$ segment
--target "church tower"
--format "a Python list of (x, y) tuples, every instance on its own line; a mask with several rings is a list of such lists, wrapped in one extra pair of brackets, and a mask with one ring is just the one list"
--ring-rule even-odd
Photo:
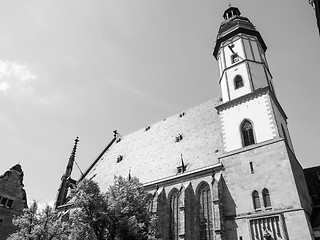
[(238, 8), (234, 7), (229, 7), (223, 14), (224, 21), (222, 23), (219, 30), (216, 43), (213, 54), (218, 61), (220, 73), (219, 83), (221, 88), (223, 104), (217, 108), (220, 113), (223, 124), (224, 138), (224, 145), (225, 151), (230, 151), (253, 144), (258, 143), (279, 137), (284, 137), (293, 152), (293, 148), (287, 127), (286, 116), (276, 97), (272, 82), (272, 76), (269, 69), (265, 55), (267, 47), (260, 34), (248, 18), (242, 16)]
[(219, 82), (222, 94), (222, 103), (216, 107), (221, 120), (223, 143), (223, 154), (218, 158), (225, 168), (222, 174), (225, 184), (222, 195), (224, 210), (224, 234), (225, 239), (250, 239), (254, 240), (273, 239), (281, 240), (296, 239), (312, 239), (310, 228), (311, 201), (301, 166), (295, 156), (287, 125), (287, 117), (276, 96), (269, 67), (265, 55), (267, 47), (262, 37), (255, 27), (248, 18), (241, 16), (240, 10), (235, 7), (229, 7), (223, 14), (224, 21), (220, 25), (213, 54), (218, 61), (220, 73)]

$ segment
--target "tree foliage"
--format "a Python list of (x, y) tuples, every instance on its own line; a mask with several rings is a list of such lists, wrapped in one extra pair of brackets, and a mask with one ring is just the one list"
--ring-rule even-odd
[(61, 213), (55, 212), (52, 208), (48, 206), (43, 210), (39, 211), (37, 202), (33, 202), (29, 209), (25, 209), (23, 215), (15, 218), (14, 223), (21, 229), (10, 236), (8, 240), (64, 240), (68, 239), (77, 240), (155, 240), (155, 228), (157, 218), (148, 211), (148, 204), (146, 200), (147, 195), (138, 179), (134, 178), (127, 180), (121, 176), (114, 179), (114, 185), (110, 187), (106, 193), (102, 193), (97, 183), (91, 180), (83, 180), (72, 193), (72, 201), (75, 207), (70, 210), (70, 218), (66, 221), (61, 221)]
[(46, 206), (43, 210), (39, 210), (37, 202), (34, 200), (29, 209), (24, 209), (23, 214), (14, 218), (13, 223), (19, 227), (19, 230), (15, 233), (11, 234), (8, 240), (64, 240), (68, 239), (69, 233), (69, 226), (67, 223), (59, 221), (59, 216), (50, 206)]
[(76, 191), (74, 201), (77, 210), (73, 213), (74, 221), (79, 221), (79, 224), (86, 225), (88, 230), (99, 240), (105, 239), (112, 240), (150, 240), (155, 239), (155, 233), (156, 217), (149, 213), (146, 199), (146, 195), (142, 185), (136, 177), (129, 180), (127, 180), (121, 176), (114, 179), (114, 185), (110, 187), (106, 193), (101, 193), (97, 183), (85, 179)]

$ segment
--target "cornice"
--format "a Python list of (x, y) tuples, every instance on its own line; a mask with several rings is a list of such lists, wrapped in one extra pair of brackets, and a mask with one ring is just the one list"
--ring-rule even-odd
[(218, 50), (219, 50), (221, 44), (226, 40), (239, 33), (242, 33), (250, 35), (255, 36), (257, 37), (265, 53), (266, 49), (267, 51), (267, 47), (260, 34), (258, 31), (250, 29), (245, 29), (247, 28), (242, 27), (238, 24), (237, 24), (225, 34), (223, 35), (218, 35), (214, 49), (213, 54), (213, 56), (217, 59)]
[(276, 138), (262, 142), (254, 144), (244, 147), (242, 147), (238, 149), (230, 151), (231, 152), (226, 152), (219, 157), (218, 158), (220, 162), (221, 160), (221, 159), (234, 155), (254, 149), (277, 143), (278, 142), (285, 141), (284, 139), (279, 137), (280, 138)]
[(164, 178), (149, 182), (143, 184), (144, 188), (147, 190), (155, 189), (161, 187), (167, 186), (176, 183), (182, 182), (191, 179), (193, 179), (198, 176), (202, 176), (208, 174), (212, 174), (219, 171), (223, 170), (223, 164), (219, 162), (219, 163), (202, 168), (197, 169), (185, 172), (185, 173), (172, 176)]
[(279, 210), (271, 210), (260, 212), (250, 212), (241, 214), (226, 216), (224, 217), (228, 220), (239, 219), (255, 219), (267, 217), (278, 216), (281, 214), (288, 212), (303, 211), (305, 210), (302, 208), (293, 208), (293, 206), (288, 206), (283, 209)]
[(258, 96), (260, 96), (269, 92), (270, 92), (270, 88), (268, 87), (263, 87), (265, 88), (260, 88), (252, 92), (239, 97), (230, 101), (221, 104), (217, 106), (216, 107), (216, 111), (217, 109), (218, 113), (222, 111), (223, 110), (227, 109), (238, 104), (238, 103), (248, 101), (246, 100), (252, 99)]
[(225, 68), (222, 72), (219, 80), (219, 84), (221, 83), (223, 76), (225, 73), (226, 72), (231, 69), (235, 67), (236, 67), (242, 63), (249, 62), (258, 64), (263, 65), (264, 65), (266, 70), (267, 70), (271, 77), (272, 77), (272, 74), (271, 74), (269, 69), (267, 65), (265, 64), (267, 63), (261, 62), (260, 62), (248, 59), (244, 59), (230, 66)]

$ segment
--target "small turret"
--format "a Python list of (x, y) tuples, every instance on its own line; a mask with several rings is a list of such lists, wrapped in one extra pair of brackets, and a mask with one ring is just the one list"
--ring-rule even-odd
[(248, 18), (241, 16), (241, 13), (239, 9), (235, 7), (230, 7), (224, 12), (223, 16), (224, 20), (221, 24), (218, 32), (217, 37), (216, 43), (213, 54), (216, 59), (218, 58), (218, 54), (221, 44), (228, 39), (229, 39), (238, 34), (241, 33), (253, 36), (257, 38), (264, 52), (266, 51), (267, 47), (260, 34), (256, 29), (254, 25), (252, 24)]

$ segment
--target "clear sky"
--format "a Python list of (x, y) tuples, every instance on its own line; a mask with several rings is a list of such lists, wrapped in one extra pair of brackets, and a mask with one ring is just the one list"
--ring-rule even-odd
[[(217, 32), (222, 19), (222, 15), (229, 3), (224, 0), (92, 0), (24, 1), (12, 0), (8, 1), (0, 0), (0, 152), (1, 156), (0, 175), (20, 161), (24, 172), (24, 183), (29, 201), (33, 199), (43, 202), (54, 200), (76, 136), (80, 138), (76, 159), (82, 170), (86, 169), (112, 139), (114, 128), (124, 135), (220, 95), (218, 66), (212, 54)], [(296, 154), (303, 168), (320, 164), (318, 153), (320, 131), (319, 94), (320, 81), (319, 75), (320, 40), (314, 12), (307, 0), (239, 0), (230, 2), (255, 24), (268, 46), (266, 54), (278, 98), (288, 117), (288, 123)], [(74, 167), (74, 179), (79, 178), (79, 171)]]

